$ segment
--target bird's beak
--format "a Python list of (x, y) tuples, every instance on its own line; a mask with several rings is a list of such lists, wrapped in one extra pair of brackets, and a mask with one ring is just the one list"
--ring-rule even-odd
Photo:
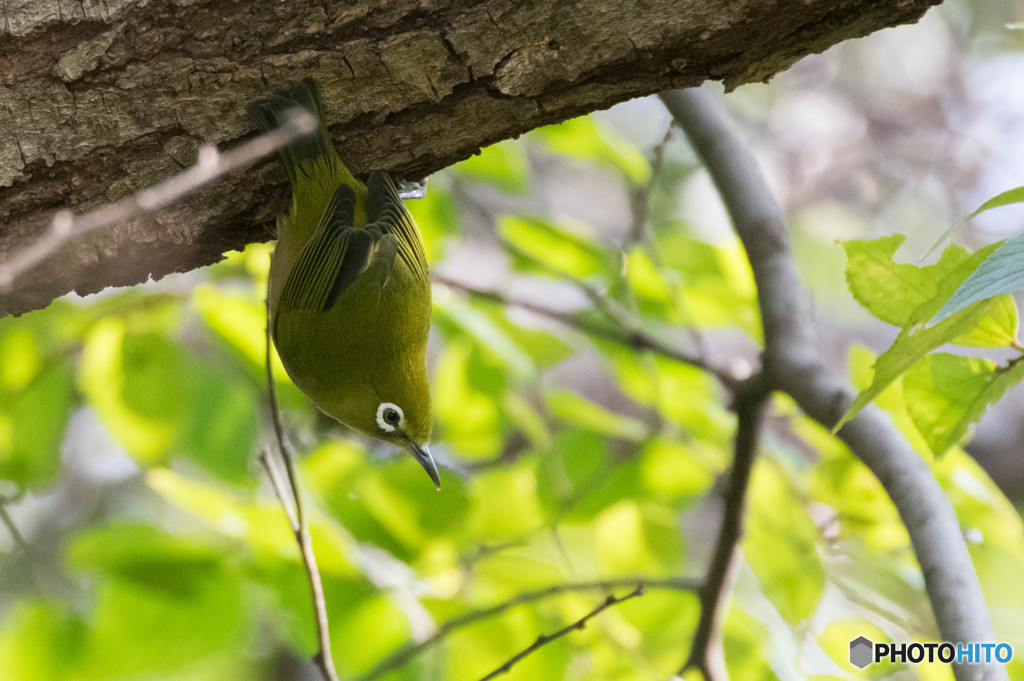
[(428, 474), (439, 492), (441, 488), (438, 470), (427, 445), (417, 445), (411, 441), (407, 441), (407, 448)]

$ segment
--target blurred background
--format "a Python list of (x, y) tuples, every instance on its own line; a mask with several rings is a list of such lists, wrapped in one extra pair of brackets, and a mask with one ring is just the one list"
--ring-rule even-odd
[[(543, 634), (557, 630), (641, 578), (701, 577), (717, 534), (723, 475), (730, 465), (734, 418), (715, 379), (689, 366), (614, 342), (608, 336), (637, 330), (742, 376), (758, 365), (760, 322), (750, 269), (710, 181), (657, 98), (652, 96), (501, 143), (431, 178), (426, 199), (410, 202), (437, 279), (430, 353), (441, 494), (407, 455), (361, 438), (318, 414), (275, 364), (282, 413), (313, 508), (314, 540), (324, 578), (336, 662), (343, 679), (478, 679)], [(143, 286), (57, 300), (48, 308), (0, 324), (0, 679), (312, 679), (315, 644), (308, 590), (293, 539), (255, 458), (271, 442), (265, 390), (263, 297), (272, 245), (256, 244), (217, 265)], [(898, 332), (861, 309), (847, 290), (841, 241), (907, 234), (899, 259), (919, 264), (948, 228), (992, 196), (1024, 181), (1024, 3), (983, 0), (943, 3), (916, 25), (887, 30), (805, 59), (767, 84), (744, 86), (720, 98), (753, 150), (786, 213), (801, 272), (812, 291), (824, 352), (837, 373), (861, 375)], [(752, 486), (742, 558), (723, 627), (731, 679), (952, 679), (944, 665), (874, 665), (861, 673), (846, 662), (850, 639), (929, 641), (938, 637), (906, 533), (877, 481), (841, 444), (779, 397), (772, 407)], [(933, 470), (956, 506), (992, 610), (998, 638), (1024, 651), (1024, 535), (1016, 505), (1024, 504), (1024, 395), (1018, 387), (987, 413), (968, 444), (933, 461)], [(666, 582), (513, 666), (509, 679), (665, 679), (685, 661), (699, 609), (695, 594)], [(408, 660), (392, 659), (451, 618), (553, 585), (565, 591), (455, 629)], [(971, 249), (1017, 234), (1024, 225), (1024, 207), (988, 211), (955, 231), (953, 239)], [(581, 588), (589, 580), (613, 580), (617, 589)]]

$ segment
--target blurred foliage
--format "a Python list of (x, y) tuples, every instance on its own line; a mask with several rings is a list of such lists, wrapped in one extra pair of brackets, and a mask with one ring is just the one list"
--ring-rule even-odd
[[(335, 661), (343, 679), (476, 680), (530, 644), (593, 610), (607, 594), (575, 583), (702, 576), (715, 540), (735, 422), (718, 382), (698, 369), (578, 331), (555, 317), (645, 334), (738, 369), (755, 362), (762, 334), (755, 288), (745, 255), (735, 239), (679, 212), (704, 180), (683, 140), (616, 128), (613, 114), (574, 120), (499, 144), (431, 179), (427, 198), (411, 203), (434, 270), (487, 292), (477, 297), (437, 284), (430, 360), (435, 408), (435, 452), (442, 467), (443, 492), (437, 494), (415, 461), (378, 443), (367, 442), (318, 415), (275, 360), (273, 371), (290, 440), (296, 445), (330, 617)], [(29, 545), (20, 548), (0, 526), (0, 679), (7, 681), (312, 679), (307, 661), (316, 647), (309, 592), (293, 535), (254, 458), (270, 442), (263, 373), (265, 289), (270, 246), (257, 244), (206, 270), (147, 286), (54, 303), (43, 311), (0, 322), (0, 492)], [(933, 641), (938, 636), (906, 531), (878, 481), (842, 444), (783, 397), (775, 397), (751, 483), (746, 532), (722, 628), (727, 664), (733, 679), (951, 679), (944, 665), (875, 665), (859, 672), (847, 662), (850, 639)], [(925, 324), (988, 252), (950, 246), (932, 266), (903, 265), (893, 259), (902, 238), (846, 233), (847, 279), (854, 298), (879, 319), (902, 328), (894, 345), (879, 357), (858, 345), (849, 353), (849, 375), (863, 392), (856, 409), (874, 399), (926, 459), (958, 512), (1001, 639), (1024, 651), (1024, 528), (1014, 508), (961, 445), (971, 424), (1024, 370), (985, 358), (932, 352), (945, 344), (985, 349), (1016, 347), (1017, 310), (1006, 297), (980, 302), (934, 325)], [(647, 594), (603, 613), (582, 630), (546, 646), (513, 667), (507, 679), (665, 679), (684, 662), (700, 610), (695, 593), (654, 584)], [(450, 620), (555, 585), (565, 588), (455, 629), (396, 668), (387, 663)], [(828, 254), (802, 260), (808, 276), (837, 278), (838, 247), (827, 234)], [(749, 88), (736, 99), (740, 111), (765, 92)], [(550, 195), (573, 195), (585, 205), (549, 204)], [(501, 300), (502, 296), (550, 311), (544, 315)], [(797, 232), (798, 253), (814, 239)], [(829, 223), (860, 226), (853, 215)]]

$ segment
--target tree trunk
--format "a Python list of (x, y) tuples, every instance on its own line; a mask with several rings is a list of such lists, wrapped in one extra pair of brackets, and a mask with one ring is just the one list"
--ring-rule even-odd
[[(252, 132), (243, 105), (254, 97), (299, 78), (312, 75), (320, 84), (331, 130), (352, 170), (359, 175), (378, 168), (416, 179), (472, 155), (485, 145), (642, 95), (721, 79), (728, 88), (769, 78), (803, 56), (885, 27), (917, 20), (936, 0), (669, 0), (562, 2), (551, 0), (299, 0), (252, 2), (247, 0), (0, 0), (4, 21), (0, 37), (0, 213), (0, 262), (39, 238), (62, 206), (81, 212), (158, 183), (193, 163), (201, 143), (228, 147)], [(0, 298), (0, 316), (40, 308), (65, 292), (92, 293), (111, 285), (128, 285), (216, 262), (222, 253), (268, 237), (274, 215), (286, 209), (286, 179), (275, 163), (263, 163), (223, 178), (159, 212), (70, 240), (59, 252), (19, 278)]]

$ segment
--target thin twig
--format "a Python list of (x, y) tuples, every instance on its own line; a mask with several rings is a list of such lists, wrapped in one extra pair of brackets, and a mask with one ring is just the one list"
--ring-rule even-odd
[(7, 529), (16, 545), (23, 549), (29, 548), (29, 544), (19, 530), (8, 512), (4, 503), (0, 502), (0, 519)]
[(316, 118), (309, 113), (296, 110), (281, 127), (257, 137), (229, 151), (221, 153), (212, 145), (200, 147), (196, 163), (192, 167), (160, 184), (76, 217), (71, 210), (60, 210), (54, 216), (48, 229), (32, 244), (0, 264), (0, 294), (9, 292), (17, 278), (53, 255), (67, 242), (92, 231), (155, 211), (188, 193), (225, 174), (247, 166), (264, 157), (274, 153), (288, 144), (316, 130)]
[(664, 164), (665, 149), (673, 134), (674, 126), (670, 123), (660, 142), (653, 148), (653, 157), (650, 164), (651, 174), (646, 182), (632, 191), (630, 196), (632, 211), (632, 222), (625, 246), (627, 250), (630, 245), (643, 242), (647, 238), (650, 207), (650, 194), (660, 177)]
[(271, 363), (271, 342), (269, 304), (269, 283), (268, 279), (266, 342), (265, 363), (271, 414), (280, 455), (284, 462), (291, 493), (291, 507), (288, 502), (283, 482), (268, 452), (264, 452), (261, 459), (298, 542), (304, 567), (306, 571), (315, 613), (315, 621), (319, 648), (314, 657), (314, 662), (326, 681), (338, 681), (331, 651), (328, 618), (321, 577), (317, 566), (293, 456), (285, 440), (281, 424)]
[(637, 350), (646, 350), (662, 356), (694, 367), (712, 374), (730, 391), (735, 388), (738, 380), (725, 370), (712, 366), (701, 358), (684, 352), (665, 343), (640, 330), (619, 328), (593, 322), (578, 315), (560, 312), (526, 301), (510, 298), (498, 292), (476, 288), (468, 284), (437, 274), (431, 274), (435, 282), (467, 294), (473, 297), (506, 306), (514, 306), (553, 320), (592, 336), (597, 337)]
[(761, 374), (756, 374), (741, 384), (737, 391), (734, 407), (737, 413), (737, 429), (734, 446), (734, 458), (725, 495), (725, 505), (717, 542), (700, 591), (701, 613), (692, 641), (690, 653), (678, 676), (682, 676), (690, 669), (699, 669), (705, 681), (722, 681), (727, 679), (724, 656), (718, 632), (738, 543), (741, 538), (748, 486), (756, 455), (763, 417), (763, 408), (769, 392)]
[(285, 486), (280, 473), (270, 451), (265, 449), (260, 455), (259, 460), (266, 471), (269, 479), (277, 497), (280, 501), (287, 518), (289, 525), (293, 532), (297, 532), (299, 528), (298, 521), (291, 507), (291, 504), (286, 501), (290, 493)]
[(622, 597), (610, 595), (597, 607), (575, 622), (551, 634), (538, 636), (535, 642), (480, 679), (480, 681), (487, 681), (510, 671), (514, 665), (540, 648), (566, 635), (574, 630), (582, 630), (588, 621), (602, 612), (606, 609), (643, 595), (644, 591), (644, 585), (641, 581), (633, 591)]
[(448, 620), (439, 626), (431, 636), (421, 642), (404, 647), (384, 660), (357, 681), (373, 681), (391, 672), (404, 667), (413, 659), (441, 642), (453, 631), (500, 614), (512, 608), (546, 599), (559, 594), (575, 592), (600, 591), (631, 586), (642, 583), (646, 589), (657, 589), (691, 591), (699, 589), (701, 584), (700, 580), (687, 578), (653, 579), (631, 577), (596, 581), (557, 584), (547, 588), (522, 594), (494, 606), (473, 610)]

